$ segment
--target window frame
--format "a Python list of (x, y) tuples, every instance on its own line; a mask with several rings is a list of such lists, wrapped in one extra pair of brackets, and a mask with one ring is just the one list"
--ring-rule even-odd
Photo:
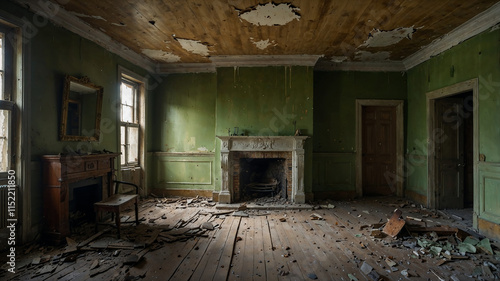
[(4, 172), (0, 170), (0, 181), (5, 181), (8, 177), (9, 170), (15, 169), (16, 165), (15, 157), (16, 157), (14, 141), (14, 137), (16, 136), (16, 121), (15, 123), (16, 118), (15, 113), (16, 105), (14, 101), (12, 101), (13, 97), (13, 80), (15, 68), (15, 47), (7, 43), (7, 37), (9, 33), (15, 32), (15, 28), (0, 24), (0, 43), (2, 48), (0, 50), (2, 58), (0, 66), (0, 70), (3, 82), (0, 88), (0, 110), (5, 110), (10, 112), (8, 123), (8, 132), (7, 155), (8, 159), (7, 168)]
[[(120, 135), (121, 133), (121, 128), (124, 128), (125, 139), (125, 143), (123, 144), (120, 136), (120, 150), (124, 155), (125, 159), (125, 163), (122, 163), (120, 157), (120, 163), (122, 168), (137, 168), (141, 165), (140, 161), (141, 145), (140, 146), (141, 138), (140, 111), (140, 84), (125, 77), (121, 77), (120, 84)], [(122, 102), (122, 83), (133, 87), (133, 115), (132, 120), (135, 122), (127, 122), (123, 121), (123, 108), (124, 104)], [(128, 158), (130, 147), (128, 128), (138, 128), (138, 133), (137, 140), (138, 138), (137, 151), (137, 161), (130, 161)]]

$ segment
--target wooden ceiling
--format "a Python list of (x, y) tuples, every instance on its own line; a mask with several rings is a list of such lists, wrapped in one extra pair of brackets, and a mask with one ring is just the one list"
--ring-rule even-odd
[(128, 48), (158, 63), (210, 63), (213, 56), (270, 55), (319, 55), (321, 59), (336, 62), (363, 61), (401, 61), (494, 5), (498, 0), (336, 0), (332, 1), (300, 0), (282, 1), (228, 0), (88, 0), (83, 1), (53, 0), (67, 11)]

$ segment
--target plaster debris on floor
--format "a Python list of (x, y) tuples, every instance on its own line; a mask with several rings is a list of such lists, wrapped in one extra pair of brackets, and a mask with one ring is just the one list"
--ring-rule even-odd
[(96, 233), (93, 221), (88, 221), (74, 226), (64, 245), (49, 245), (41, 241), (25, 245), (19, 249), (16, 274), (7, 273), (3, 265), (0, 273), (1, 280), (202, 280), (273, 279), (324, 280), (488, 280), (500, 277), (500, 251), (499, 244), (474, 232), (471, 218), (466, 210), (436, 211), (395, 197), (379, 197), (348, 201), (320, 201), (298, 206), (281, 198), (266, 197), (222, 207), (210, 198), (167, 197), (153, 196), (140, 202), (140, 225), (126, 223), (134, 220), (133, 209), (122, 214), (122, 239), (116, 239), (116, 229), (110, 226)]

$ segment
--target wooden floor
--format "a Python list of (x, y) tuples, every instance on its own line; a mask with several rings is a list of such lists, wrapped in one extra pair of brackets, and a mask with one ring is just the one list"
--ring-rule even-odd
[[(43, 245), (31, 246), (31, 250), (23, 249), (25, 253), (18, 257), (18, 274), (0, 273), (0, 280), (245, 280), (356, 280), (372, 280), (359, 269), (365, 261), (385, 280), (405, 280), (401, 272), (405, 270), (420, 277), (409, 277), (413, 280), (439, 280), (436, 274), (445, 280), (478, 280), (471, 276), (475, 268), (487, 261), (498, 264), (492, 255), (476, 254), (469, 259), (454, 261), (438, 266), (439, 259), (422, 255), (412, 257), (413, 250), (401, 245), (401, 240), (388, 237), (381, 239), (370, 237), (370, 224), (386, 222), (396, 207), (402, 207), (403, 215), (420, 218), (432, 225), (451, 225), (466, 230), (470, 225), (470, 220), (455, 220), (438, 216), (400, 199), (385, 197), (364, 199), (350, 202), (329, 202), (336, 207), (331, 209), (285, 210), (244, 210), (250, 217), (240, 217), (229, 214), (216, 215), (224, 211), (209, 207), (185, 207), (177, 203), (165, 204), (153, 199), (142, 201), (139, 216), (144, 219), (140, 227), (130, 226), (122, 228), (122, 239), (134, 246), (129, 249), (116, 247), (112, 249), (92, 248), (107, 241), (117, 243), (114, 230), (106, 233), (78, 252), (74, 261), (66, 262), (53, 258), (68, 248)], [(216, 228), (187, 240), (168, 243), (159, 233), (167, 234), (174, 229), (196, 228), (208, 220)], [(137, 263), (124, 265), (124, 261), (134, 254), (143, 255)], [(49, 257), (49, 262), (33, 265), (32, 260), (42, 256)], [(398, 264), (391, 270), (385, 261), (388, 257)], [(143, 241), (153, 238), (157, 240), (144, 248)], [(40, 275), (40, 270), (48, 264), (51, 271)], [(320, 215), (324, 220), (312, 220), (312, 213)], [(85, 238), (74, 234), (74, 239), (80, 242)]]

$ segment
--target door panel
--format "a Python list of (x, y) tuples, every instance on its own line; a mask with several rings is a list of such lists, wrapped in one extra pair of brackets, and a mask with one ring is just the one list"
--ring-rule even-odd
[(387, 173), (396, 174), (396, 107), (386, 106), (364, 106), (362, 114), (362, 171), (363, 195), (388, 195), (396, 193), (396, 187), (391, 185), (391, 181), (387, 181)]
[(436, 166), (438, 170), (436, 182), (437, 200), (437, 207), (441, 209), (448, 208), (463, 208), (464, 200), (463, 194), (464, 182), (464, 120), (462, 116), (463, 98), (446, 98), (435, 101), (435, 113), (436, 123), (435, 128), (443, 133), (444, 138), (441, 138), (442, 142), (436, 143)]

